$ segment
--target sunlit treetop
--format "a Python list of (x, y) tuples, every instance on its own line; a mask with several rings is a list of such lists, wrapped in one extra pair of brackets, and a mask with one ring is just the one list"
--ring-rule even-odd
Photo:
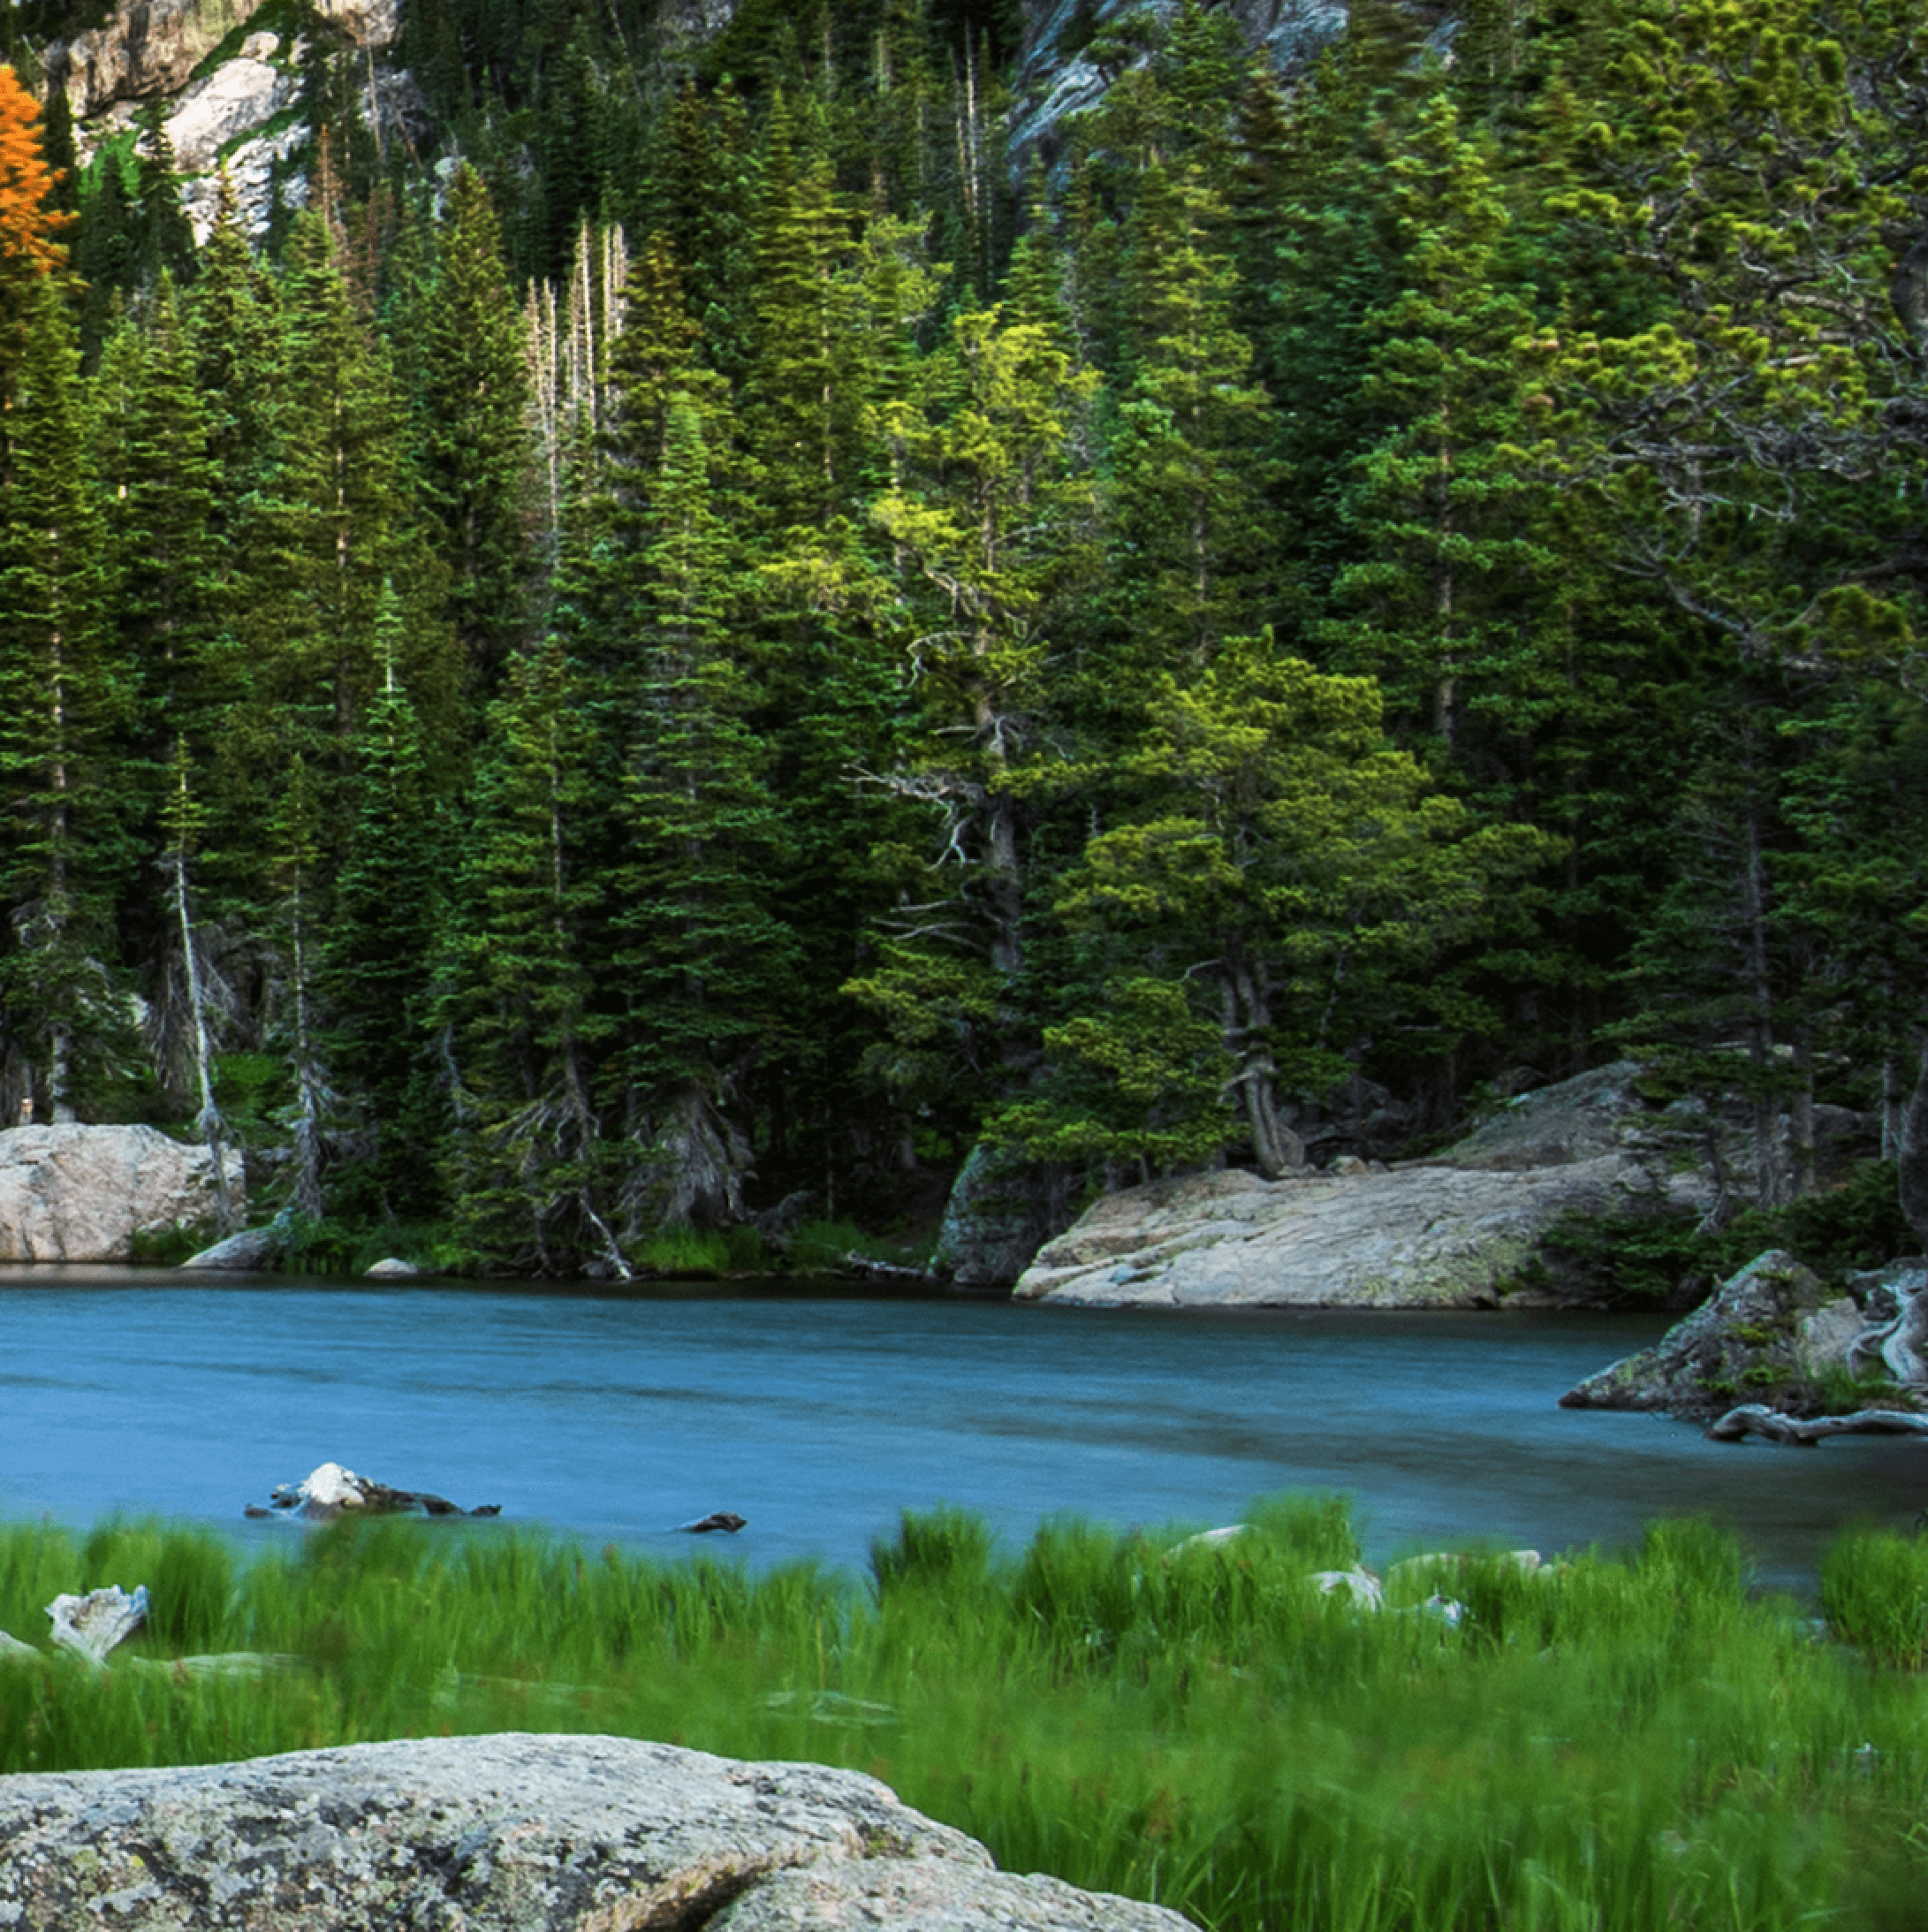
[(42, 274), (65, 265), (66, 252), (57, 237), (77, 217), (51, 204), (57, 177), (44, 158), (39, 106), (11, 66), (0, 66), (0, 261), (9, 269), (26, 263)]

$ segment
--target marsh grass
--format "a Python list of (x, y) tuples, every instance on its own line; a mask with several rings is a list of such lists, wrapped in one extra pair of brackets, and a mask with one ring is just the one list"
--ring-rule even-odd
[[(1902, 1925), (1919, 1891), (1928, 1768), (1920, 1663), (1927, 1553), (1910, 1538), (1850, 1537), (1828, 1561), (1826, 1606), (1853, 1646), (1819, 1641), (1795, 1606), (1753, 1596), (1734, 1540), (1702, 1524), (1659, 1525), (1624, 1558), (1584, 1553), (1530, 1576), (1500, 1555), (1402, 1569), (1378, 1615), (1316, 1590), (1309, 1573), (1356, 1562), (1359, 1547), (1343, 1506), (1294, 1499), (1258, 1506), (1240, 1535), (1215, 1543), (1054, 1521), (1013, 1556), (963, 1512), (911, 1515), (873, 1547), (868, 1586), (805, 1563), (759, 1573), (705, 1556), (671, 1565), (472, 1525), (338, 1525), (239, 1564), (219, 1540), (153, 1524), (110, 1523), (83, 1540), (45, 1525), (0, 1530), (0, 1627), (35, 1634), (55, 1593), (107, 1581), (149, 1585), (154, 1621), (100, 1672), (62, 1658), (0, 1668), (0, 1770), (219, 1760), (359, 1738), (520, 1729), (623, 1732), (744, 1757), (818, 1760), (874, 1772), (915, 1806), (983, 1838), (1004, 1865), (1166, 1902), (1211, 1928), (1316, 1926), (1341, 1932), (1588, 1932)], [(227, 1648), (300, 1659), (254, 1677), (197, 1680), (170, 1660)], [(1425, 1606), (1435, 1590), (1469, 1607), (1457, 1627)]]
[(1928, 1654), (1928, 1541), (1872, 1528), (1849, 1532), (1830, 1550), (1823, 1563), (1820, 1580), (1823, 1606), (1831, 1624), (1887, 1667), (1906, 1670), (1919, 1670)]

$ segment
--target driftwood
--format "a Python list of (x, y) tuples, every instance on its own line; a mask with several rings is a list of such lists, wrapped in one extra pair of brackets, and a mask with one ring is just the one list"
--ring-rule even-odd
[(98, 1589), (85, 1595), (62, 1594), (46, 1608), (52, 1623), (51, 1639), (56, 1646), (72, 1651), (96, 1664), (103, 1663), (107, 1654), (145, 1621), (149, 1605), (146, 1586), (138, 1586), (130, 1597), (118, 1586)]
[(1705, 1432), (1711, 1440), (1739, 1441), (1754, 1434), (1778, 1443), (1811, 1448), (1828, 1436), (1847, 1434), (1928, 1434), (1928, 1414), (1893, 1410), (1871, 1410), (1846, 1414), (1800, 1419), (1772, 1410), (1763, 1403), (1738, 1405), (1722, 1417)]
[(853, 1251), (844, 1256), (844, 1266), (861, 1276), (887, 1282), (897, 1281), (925, 1286), (931, 1285), (933, 1278), (928, 1267), (884, 1262)]
[(1928, 1271), (1915, 1270), (1876, 1289), (1870, 1297), (1867, 1327), (1848, 1345), (1847, 1362), (1850, 1373), (1859, 1376), (1879, 1363), (1890, 1380), (1905, 1388), (1928, 1389)]

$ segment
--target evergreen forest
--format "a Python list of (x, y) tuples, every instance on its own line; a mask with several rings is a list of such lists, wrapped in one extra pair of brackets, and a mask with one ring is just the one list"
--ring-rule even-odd
[(1074, 26), (1108, 85), (1098, 105), (1013, 153), (1019, 9), (953, 0), (745, 4), (700, 49), (671, 47), (651, 0), (407, 0), (403, 49), (434, 129), (372, 129), (354, 112), (355, 57), (307, 14), (305, 182), (254, 236), (231, 193), (197, 243), (157, 111), (80, 161), (65, 101), (19, 49), (0, 94), (0, 1120), (151, 1121), (247, 1153), (255, 1218), (282, 1203), (318, 1225), (435, 1224), (454, 1266), (626, 1277), (665, 1230), (730, 1228), (787, 1198), (882, 1227), (976, 1156), (1074, 1205), (1094, 1189), (1227, 1161), (1281, 1175), (1315, 1149), (1384, 1155), (1445, 1130), (1484, 1099), (1631, 1054), (1670, 1092), (1794, 1127), (1792, 1160), (1760, 1164), (1762, 1206), (1811, 1190), (1817, 1102), (1900, 1116), (1919, 1067), (1927, 939), (1928, 16), (1909, 0), (1470, 0), (1453, 22), (1370, 0), (1302, 73), (1253, 60), (1230, 11), (1196, 1)]

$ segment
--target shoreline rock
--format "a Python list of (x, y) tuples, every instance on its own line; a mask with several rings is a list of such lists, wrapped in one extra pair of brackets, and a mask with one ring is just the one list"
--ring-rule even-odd
[(1849, 1347), (1865, 1324), (1850, 1297), (1827, 1296), (1818, 1277), (1786, 1251), (1773, 1249), (1759, 1256), (1724, 1282), (1701, 1305), (1669, 1329), (1658, 1343), (1612, 1364), (1559, 1398), (1562, 1407), (1659, 1411), (1704, 1420), (1725, 1414), (1742, 1397), (1787, 1390), (1837, 1363), (1845, 1365)]
[[(1518, 1096), (1454, 1145), (1387, 1170), (1355, 1157), (1271, 1182), (1240, 1169), (1180, 1176), (1107, 1196), (1039, 1250), (1013, 1289), (1016, 1298), (1078, 1305), (1421, 1308), (1567, 1306), (1545, 1262), (1545, 1236), (1566, 1215), (1709, 1208), (1724, 1174), (1730, 1187), (1749, 1171), (1746, 1148), (1725, 1145), (1718, 1164), (1705, 1160), (1710, 1138), (1729, 1130), (1682, 1103), (1660, 1107), (1642, 1094), (1638, 1064), (1622, 1061)], [(1824, 1175), (1843, 1168), (1872, 1130), (1869, 1116), (1817, 1109), (1817, 1139)]]
[(488, 1504), (465, 1510), (435, 1493), (399, 1489), (361, 1476), (333, 1460), (319, 1465), (300, 1482), (279, 1485), (271, 1494), (271, 1510), (251, 1505), (245, 1513), (263, 1518), (274, 1511), (287, 1511), (305, 1521), (330, 1522), (345, 1510), (371, 1516), (405, 1514), (444, 1517), (492, 1517), (500, 1514), (500, 1504)]
[(1290, 1176), (1275, 1182), (1233, 1170), (1155, 1183), (1100, 1199), (1067, 1233), (1044, 1245), (1013, 1290), (1016, 1298), (1088, 1306), (1492, 1307), (1545, 1305), (1558, 1298), (1520, 1283), (1548, 1225), (1565, 1213), (1695, 1199), (1693, 1178), (1658, 1189), (1642, 1164), (1624, 1153), (1607, 1153), (1560, 1167), (1490, 1171), (1429, 1163), (1389, 1172)]
[(72, 1926), (107, 1919), (127, 1932), (177, 1932), (216, 1922), (246, 1932), (343, 1932), (374, 1925), (462, 1926), (469, 1932), (588, 1932), (623, 1926), (705, 1927), (710, 1932), (785, 1932), (878, 1923), (932, 1932), (1186, 1932), (1190, 1922), (1161, 1907), (998, 1871), (981, 1844), (909, 1808), (880, 1782), (859, 1773), (801, 1763), (747, 1763), (626, 1738), (505, 1734), (354, 1745), (223, 1765), (0, 1776), (0, 1925)]
[[(1868, 1408), (1824, 1419), (1814, 1416), (1816, 1385), (1838, 1373), (1853, 1382), (1878, 1365), (1899, 1387), (1901, 1402), (1928, 1393), (1928, 1370), (1914, 1345), (1928, 1273), (1920, 1259), (1904, 1259), (1851, 1278), (1855, 1295), (1829, 1295), (1816, 1274), (1783, 1250), (1761, 1253), (1733, 1275), (1652, 1346), (1607, 1365), (1560, 1398), (1562, 1407), (1648, 1411), (1716, 1422), (1715, 1439), (1738, 1441), (1752, 1432), (1775, 1441), (1815, 1441), (1837, 1433), (1883, 1433), (1866, 1416), (1904, 1412)], [(1775, 1404), (1793, 1404), (1799, 1413), (1780, 1415)], [(1919, 1433), (1911, 1425), (1886, 1433)]]
[[(137, 1236), (165, 1236), (183, 1228), (216, 1231), (221, 1206), (213, 1158), (205, 1145), (178, 1142), (150, 1126), (43, 1123), (0, 1130), (0, 1262), (124, 1262), (131, 1259)], [(224, 1162), (229, 1198), (239, 1207), (246, 1197), (241, 1156), (231, 1151)]]

